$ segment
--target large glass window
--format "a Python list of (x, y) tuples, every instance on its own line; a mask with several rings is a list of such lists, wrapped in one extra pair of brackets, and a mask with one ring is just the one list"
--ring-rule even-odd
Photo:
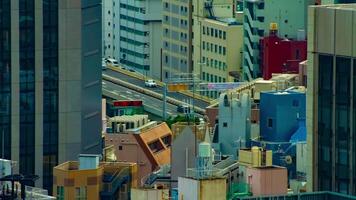
[(35, 25), (34, 18), (34, 0), (19, 0), (19, 25), (20, 33), (19, 31), (20, 63), (20, 160), (19, 165), (20, 173), (27, 175), (30, 174), (34, 174), (35, 160), (35, 86), (35, 61), (34, 57), (35, 51), (35, 47), (34, 43), (35, 39), (34, 34), (35, 30), (34, 25)]
[(64, 186), (57, 186), (57, 200), (64, 200)]
[(1, 0), (0, 3), (0, 158), (11, 159), (11, 55), (11, 44), (10, 23), (11, 19), (10, 8), (10, 0)]
[[(346, 182), (348, 182), (349, 176), (348, 170), (349, 168), (349, 151), (350, 143), (349, 145), (350, 127), (350, 99), (351, 93), (350, 89), (351, 75), (351, 59), (342, 57), (336, 57), (336, 81), (335, 94), (336, 92), (335, 101), (336, 106), (335, 115), (335, 143), (336, 147), (335, 151), (337, 156), (335, 160), (336, 162), (336, 177), (338, 180), (342, 179)], [(345, 192), (345, 188), (341, 186), (339, 192)]]
[(58, 0), (43, 0), (43, 72), (43, 187), (51, 193), (53, 182), (53, 175), (52, 171), (54, 166), (58, 165)]
[(87, 191), (86, 187), (78, 187), (74, 190), (76, 190), (75, 195), (75, 200), (86, 200), (87, 198)]
[(318, 174), (322, 174), (319, 179), (319, 186), (320, 190), (331, 190), (331, 178), (332, 170), (331, 149), (332, 145), (331, 141), (332, 127), (331, 129), (332, 115), (332, 106), (333, 102), (332, 98), (333, 80), (333, 56), (329, 55), (319, 55), (319, 79), (318, 86), (319, 84), (318, 103), (318, 145), (318, 162), (320, 167), (318, 169)]

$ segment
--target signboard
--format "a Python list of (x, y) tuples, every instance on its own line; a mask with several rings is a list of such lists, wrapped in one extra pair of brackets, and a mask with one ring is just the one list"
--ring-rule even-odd
[(138, 107), (142, 106), (142, 101), (140, 100), (126, 100), (122, 101), (113, 101), (113, 106), (118, 107), (127, 107), (131, 106)]
[(227, 90), (236, 88), (242, 85), (247, 84), (246, 82), (230, 82), (228, 83), (207, 83), (205, 88), (209, 90)]

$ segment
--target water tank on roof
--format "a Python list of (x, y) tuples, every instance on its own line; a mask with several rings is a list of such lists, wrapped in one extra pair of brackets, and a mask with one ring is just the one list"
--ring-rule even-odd
[(206, 142), (201, 142), (199, 145), (199, 157), (211, 157), (211, 144)]
[(80, 154), (79, 157), (79, 170), (97, 169), (99, 165), (100, 155), (90, 154)]

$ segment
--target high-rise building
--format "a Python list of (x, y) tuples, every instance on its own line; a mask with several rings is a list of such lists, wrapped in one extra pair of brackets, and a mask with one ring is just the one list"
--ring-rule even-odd
[(40, 175), (40, 179), (35, 184), (50, 190), (52, 186), (52, 169), (59, 163), (75, 159), (79, 153), (101, 153), (101, 61), (101, 0), (86, 1), (42, 0), (1, 0), (0, 5), (0, 143), (0, 154), (2, 158), (10, 159), (18, 162), (15, 173)]
[(165, 79), (178, 75), (181, 73), (191, 73), (193, 68), (192, 59), (192, 0), (162, 0), (163, 6), (163, 15), (162, 28), (163, 32), (162, 63), (162, 78)]
[(121, 64), (129, 68), (131, 68), (147, 76), (159, 79), (161, 78), (161, 62), (162, 32), (161, 28), (162, 22), (162, 0), (152, 0), (148, 1), (136, 0), (119, 0), (119, 11), (119, 15), (120, 19), (119, 24), (119, 36), (120, 44), (119, 42), (120, 51), (118, 59), (119, 59)]
[(309, 190), (330, 191), (334, 191), (343, 193), (356, 194), (356, 166), (355, 162), (356, 154), (356, 102), (354, 96), (356, 93), (356, 4), (340, 4), (336, 5), (315, 6), (309, 7), (308, 38), (308, 65), (307, 116), (307, 140), (308, 164), (307, 179)]
[(244, 74), (243, 79), (247, 80), (251, 80), (260, 76), (261, 76), (259, 43), (261, 38), (268, 34), (270, 23), (278, 23), (278, 36), (282, 38), (297, 38), (298, 30), (307, 30), (307, 9), (308, 5), (314, 5), (316, 0), (285, 1), (287, 0), (270, 0), (266, 1), (258, 0), (245, 0), (243, 5), (244, 9), (244, 17), (243, 21), (244, 25), (244, 34), (243, 57), (243, 72)]

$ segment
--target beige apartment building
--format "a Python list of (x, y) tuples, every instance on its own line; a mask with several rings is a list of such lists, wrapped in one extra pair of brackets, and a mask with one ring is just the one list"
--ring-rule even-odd
[(188, 0), (162, 0), (163, 8), (163, 13), (162, 26), (163, 34), (162, 59), (162, 74), (163, 80), (173, 77), (181, 73), (191, 73), (192, 69), (192, 14), (191, 16), (192, 1)]

